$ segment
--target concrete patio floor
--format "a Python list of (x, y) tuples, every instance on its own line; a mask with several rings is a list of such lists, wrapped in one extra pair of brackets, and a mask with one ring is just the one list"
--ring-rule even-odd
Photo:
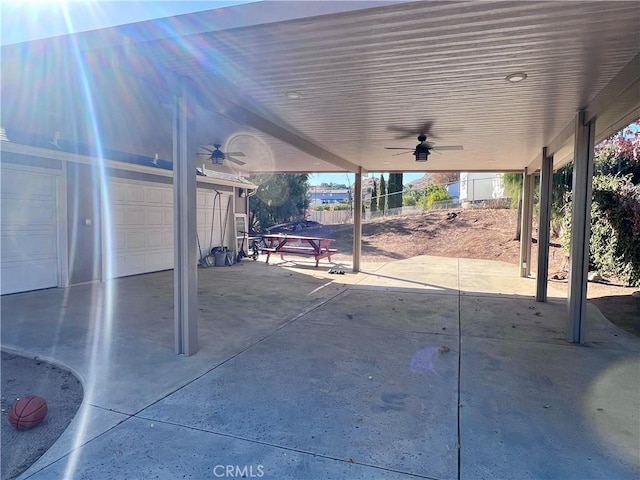
[(365, 264), (360, 274), (331, 275), (302, 262), (266, 265), (261, 261), (199, 271), (200, 351), (190, 358), (173, 355), (173, 273), (163, 272), (95, 284), (2, 297), (2, 348), (26, 355), (49, 359), (74, 371), (84, 383), (85, 401), (66, 433), (20, 478), (55, 479), (241, 478), (294, 479), (538, 479), (631, 479), (640, 477), (640, 341), (610, 323), (590, 305), (587, 345), (577, 346), (564, 342), (566, 299), (551, 289), (549, 304), (534, 302), (535, 280), (518, 278), (516, 266), (494, 262), (424, 256), (385, 264)]

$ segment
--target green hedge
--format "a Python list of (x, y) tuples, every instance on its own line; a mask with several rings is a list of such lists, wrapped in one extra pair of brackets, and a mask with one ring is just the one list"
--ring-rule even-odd
[[(630, 176), (623, 177), (610, 175), (594, 176), (591, 215), (590, 265), (604, 275), (610, 275), (618, 277), (630, 286), (640, 286), (640, 185), (633, 185)], [(565, 250), (569, 250), (571, 219), (571, 203), (567, 203), (565, 211), (563, 234), (562, 239)]]
[(338, 211), (345, 210), (349, 210), (351, 206), (347, 203), (332, 203), (330, 204), (326, 204), (318, 205), (314, 207), (314, 210), (319, 211), (331, 211), (338, 210)]
[(436, 203), (442, 201), (450, 200), (452, 198), (448, 192), (445, 186), (431, 184), (426, 187), (425, 192), (425, 196), (421, 200), (421, 205), (423, 209), (428, 210)]

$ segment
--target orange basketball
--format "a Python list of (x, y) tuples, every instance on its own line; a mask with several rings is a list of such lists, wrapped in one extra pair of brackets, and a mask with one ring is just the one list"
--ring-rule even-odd
[(9, 421), (17, 430), (24, 430), (32, 428), (40, 424), (44, 419), (47, 413), (48, 409), (46, 402), (42, 397), (36, 396), (27, 396), (17, 399), (11, 408), (9, 414)]

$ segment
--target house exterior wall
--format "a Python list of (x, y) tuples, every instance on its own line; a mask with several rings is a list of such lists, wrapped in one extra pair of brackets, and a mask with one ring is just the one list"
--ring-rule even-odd
[(450, 184), (446, 187), (447, 191), (452, 198), (456, 199), (460, 197), (460, 182), (455, 182)]
[(101, 203), (99, 173), (96, 167), (70, 162), (67, 165), (67, 214), (69, 273), (69, 284), (75, 284), (99, 280), (102, 278), (102, 269), (101, 254), (102, 250), (101, 233)]
[(311, 206), (315, 206), (325, 204), (347, 203), (349, 200), (349, 191), (344, 189), (333, 190), (322, 188), (316, 188), (312, 187), (309, 193), (310, 201)]
[(501, 173), (482, 173), (460, 172), (460, 194), (459, 196), (460, 202), (473, 202), (489, 200), (493, 199), (504, 198), (504, 187)]
[[(104, 186), (109, 184), (109, 180), (114, 178), (148, 182), (170, 187), (174, 180), (166, 175), (166, 171), (159, 171), (158, 175), (121, 168), (108, 168), (102, 170), (71, 154), (67, 160), (54, 159), (36, 155), (19, 153), (3, 150), (1, 164), (56, 170), (63, 179), (58, 200), (61, 220), (58, 225), (59, 237), (65, 240), (57, 242), (58, 256), (65, 270), (65, 277), (60, 286), (103, 280), (104, 275), (103, 268), (103, 217)], [(246, 214), (246, 198), (239, 197), (239, 188), (226, 185), (213, 184), (203, 178), (196, 183), (199, 191), (219, 192), (231, 198), (230, 208), (222, 213), (228, 216), (225, 243), (233, 248), (235, 242), (233, 226), (235, 213)]]

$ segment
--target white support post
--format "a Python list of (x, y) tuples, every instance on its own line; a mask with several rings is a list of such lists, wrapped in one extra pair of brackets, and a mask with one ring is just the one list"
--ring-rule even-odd
[(590, 233), (591, 223), (590, 219), (592, 188), (595, 124), (595, 119), (585, 125), (585, 111), (580, 111), (576, 118), (575, 130), (572, 213), (571, 229), (568, 307), (567, 341), (571, 343), (584, 343), (587, 312), (586, 306), (587, 300), (587, 285)]
[(198, 310), (197, 287), (196, 191), (195, 149), (190, 138), (195, 129), (193, 118), (194, 108), (186, 77), (180, 80), (180, 92), (174, 97), (173, 131), (173, 155), (174, 175), (173, 179), (174, 199), (174, 309), (175, 353), (187, 356), (195, 354), (198, 349)]
[(523, 174), (523, 187), (522, 210), (520, 245), (520, 276), (525, 278), (530, 276), (531, 268), (531, 246), (532, 230), (533, 208), (533, 194), (534, 176), (528, 172), (528, 168), (525, 168)]
[(353, 244), (353, 272), (356, 273), (360, 271), (361, 264), (362, 242), (362, 209), (363, 205), (362, 192), (362, 171), (361, 167), (357, 173), (356, 171), (355, 178), (354, 207), (354, 227)]
[(553, 181), (553, 156), (547, 156), (547, 147), (544, 147), (542, 154), (542, 163), (540, 185), (540, 204), (538, 246), (538, 251), (536, 297), (536, 302), (546, 302), (547, 298), (549, 265), (549, 247), (551, 228), (551, 213)]

